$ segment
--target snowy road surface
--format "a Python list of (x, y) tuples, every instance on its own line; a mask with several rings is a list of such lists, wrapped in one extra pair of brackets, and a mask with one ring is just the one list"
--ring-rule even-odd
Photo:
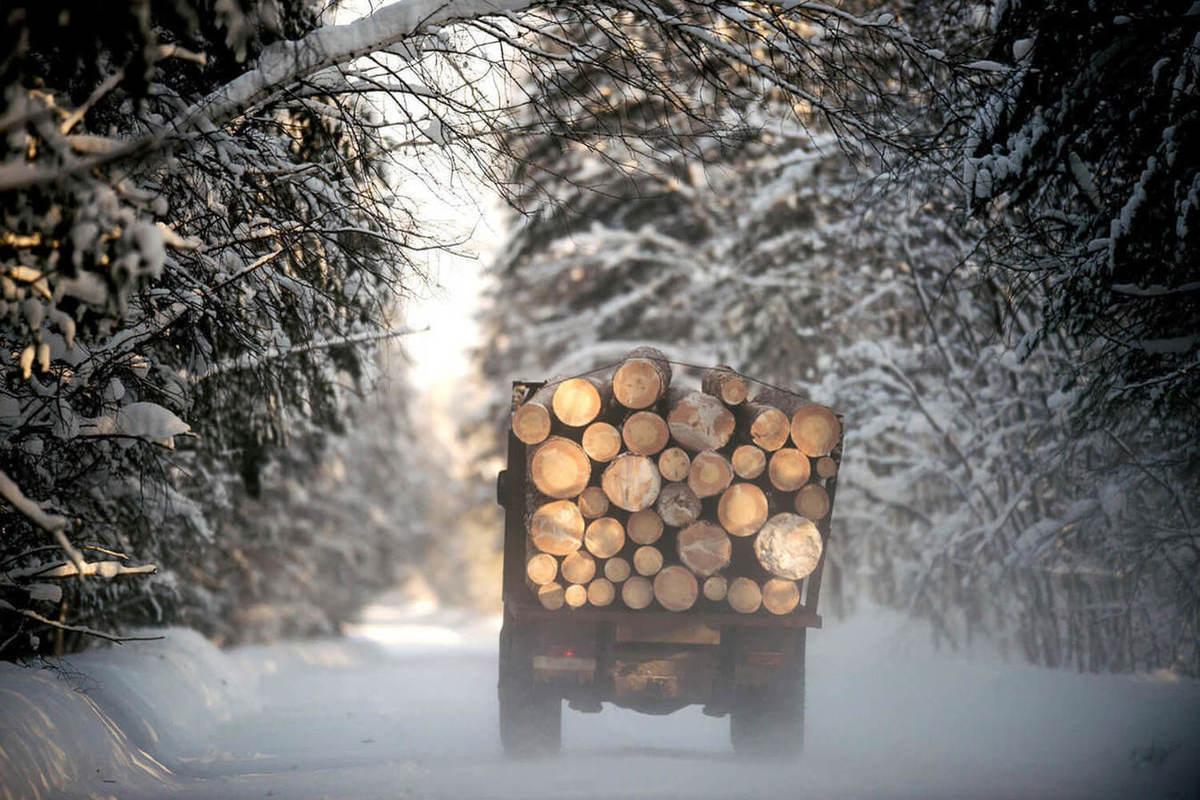
[(496, 712), (496, 623), (454, 619), (444, 613), (384, 605), (373, 607), (348, 639), (233, 650), (234, 672), (257, 683), (258, 702), (207, 734), (196, 753), (171, 753), (169, 779), (153, 791), (108, 786), (114, 797), (251, 798), (555, 798), (1045, 798), (1049, 797), (1194, 798), (1200, 790), (1200, 683), (1160, 677), (1088, 676), (931, 652), (920, 635), (891, 616), (877, 613), (809, 634), (809, 743), (802, 761), (787, 764), (735, 762), (728, 749), (727, 719), (712, 719), (691, 708), (662, 718), (607, 708), (600, 715), (564, 711), (564, 754), (556, 760), (506, 762), (498, 748)]

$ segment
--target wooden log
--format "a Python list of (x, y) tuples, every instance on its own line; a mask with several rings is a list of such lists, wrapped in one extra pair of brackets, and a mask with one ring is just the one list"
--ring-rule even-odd
[(589, 604), (599, 607), (604, 607), (610, 605), (615, 598), (616, 592), (615, 585), (605, 578), (597, 578), (587, 585), (587, 600)]
[(637, 411), (630, 415), (622, 424), (622, 438), (629, 452), (648, 456), (657, 454), (666, 447), (669, 439), (669, 431), (666, 421), (659, 415), (650, 411)]
[(572, 498), (580, 494), (590, 481), (591, 473), (591, 463), (580, 444), (563, 437), (552, 436), (537, 447), (530, 462), (530, 479), (538, 490), (549, 497), (557, 499)]
[(715, 450), (725, 446), (733, 435), (736, 423), (733, 413), (719, 400), (702, 392), (672, 393), (671, 409), (667, 420), (670, 434), (677, 444), (689, 451)]
[(755, 402), (744, 404), (737, 409), (738, 422), (741, 429), (746, 431), (752, 443), (768, 452), (773, 452), (786, 445), (790, 431), (790, 422), (787, 414), (776, 407)]
[(653, 586), (648, 578), (640, 576), (632, 576), (622, 584), (621, 595), (623, 603), (628, 607), (634, 609), (643, 609), (649, 606), (654, 598)]
[(799, 604), (800, 598), (800, 591), (795, 581), (778, 578), (771, 578), (762, 586), (762, 604), (771, 614), (780, 615), (791, 613)]
[(816, 484), (809, 484), (800, 489), (795, 498), (795, 508), (798, 514), (811, 520), (818, 521), (825, 518), (830, 510), (830, 501), (827, 491), (822, 487)]
[(772, 454), (768, 467), (768, 474), (771, 484), (781, 491), (788, 492), (797, 490), (807, 482), (810, 476), (811, 465), (808, 457), (795, 448), (780, 448)]
[(607, 560), (604, 565), (604, 576), (610, 581), (614, 583), (620, 583), (626, 580), (630, 576), (632, 569), (630, 564), (626, 559), (619, 557), (614, 557)]
[(529, 400), (518, 407), (512, 414), (511, 424), (513, 432), (519, 440), (528, 445), (533, 445), (541, 443), (549, 436), (551, 429), (551, 417), (549, 408), (545, 405), (534, 400)]
[(695, 522), (679, 532), (677, 539), (677, 553), (681, 562), (699, 576), (706, 577), (714, 574), (728, 565), (732, 555), (732, 544), (728, 535), (719, 526), (704, 520)]
[(649, 508), (658, 497), (661, 486), (661, 478), (657, 468), (651, 458), (628, 453), (623, 453), (613, 460), (605, 469), (602, 476), (601, 485), (611, 503), (624, 510), (634, 512)]
[(840, 422), (830, 409), (822, 405), (810, 403), (802, 406), (791, 416), (790, 431), (793, 443), (798, 450), (808, 456), (815, 457), (827, 456), (833, 451), (841, 437), (842, 430)]
[(586, 584), (595, 577), (596, 569), (595, 559), (589, 554), (580, 549), (564, 557), (561, 567), (562, 578), (572, 584)]
[(794, 580), (799, 580), (809, 575), (817, 567), (822, 551), (822, 540), (816, 525), (810, 520), (788, 511), (772, 516), (763, 526), (754, 542), (754, 549), (759, 562), (767, 571), (778, 577)]
[(838, 474), (838, 463), (832, 458), (828, 456), (823, 456), (818, 459), (815, 466), (815, 471), (818, 477), (827, 480), (834, 477)]
[(728, 581), (724, 576), (718, 575), (714, 575), (707, 578), (704, 583), (702, 589), (704, 596), (711, 601), (718, 602), (726, 598), (728, 590)]
[(732, 467), (727, 458), (719, 453), (712, 451), (704, 451), (697, 454), (692, 460), (687, 482), (689, 488), (700, 498), (718, 495), (730, 486), (734, 475)]
[(612, 383), (613, 393), (619, 403), (629, 409), (638, 410), (651, 407), (665, 396), (671, 382), (671, 367), (664, 353), (652, 347), (638, 347), (627, 353), (622, 362), (615, 371)]
[(752, 614), (760, 608), (762, 603), (762, 593), (760, 587), (754, 580), (744, 577), (738, 577), (729, 584), (726, 598), (730, 606), (739, 613)]
[(617, 554), (624, 547), (626, 535), (625, 530), (620, 521), (612, 517), (605, 516), (594, 520), (585, 529), (584, 544), (588, 552), (599, 558), (608, 558)]
[(682, 527), (690, 524), (698, 518), (703, 507), (700, 500), (686, 483), (670, 483), (662, 488), (655, 507), (656, 511), (665, 524), (675, 527)]
[(555, 416), (564, 424), (570, 427), (583, 427), (595, 420), (602, 412), (606, 404), (606, 397), (611, 391), (606, 385), (592, 378), (582, 377), (565, 380), (558, 384), (553, 394), (552, 407)]
[(576, 503), (568, 500), (558, 500), (546, 503), (537, 508), (533, 514), (529, 526), (530, 540), (539, 551), (558, 556), (566, 556), (582, 547), (584, 531), (584, 521)]
[(736, 476), (745, 480), (752, 480), (757, 478), (766, 470), (767, 460), (765, 452), (756, 445), (746, 444), (735, 448), (731, 458), (731, 463)]
[(530, 582), (536, 585), (545, 585), (555, 580), (558, 572), (558, 562), (553, 556), (546, 553), (537, 553), (528, 559), (526, 570), (526, 575)]
[(585, 488), (578, 498), (578, 503), (582, 516), (586, 519), (593, 519), (604, 516), (609, 511), (610, 503), (601, 487), (591, 486)]
[(746, 380), (730, 367), (722, 365), (705, 371), (702, 376), (701, 387), (703, 392), (719, 399), (728, 406), (736, 406), (744, 402), (748, 395), (748, 386)]
[(667, 610), (677, 612), (684, 611), (694, 606), (699, 594), (699, 589), (696, 577), (686, 568), (678, 565), (672, 565), (661, 570), (654, 578), (653, 589), (655, 599)]
[(763, 491), (756, 485), (749, 483), (736, 483), (723, 492), (718, 504), (717, 515), (721, 526), (732, 535), (743, 537), (750, 536), (757, 532), (768, 517), (769, 511), (768, 499)]
[(603, 421), (596, 421), (586, 427), (582, 436), (582, 447), (586, 454), (595, 461), (606, 464), (619, 454), (621, 447), (621, 434), (615, 426)]
[(633, 557), (633, 568), (639, 575), (648, 576), (656, 574), (663, 567), (663, 555), (658, 549), (652, 546), (641, 546), (635, 550)]
[(564, 600), (566, 605), (571, 608), (580, 608), (587, 604), (588, 594), (586, 587), (579, 584), (573, 584), (566, 587), (564, 591)]
[(558, 582), (552, 582), (547, 584), (539, 586), (537, 592), (538, 599), (542, 606), (550, 610), (556, 610), (561, 609), (564, 603), (564, 589)]
[(666, 449), (659, 455), (658, 462), (659, 469), (663, 478), (669, 481), (681, 481), (686, 479), (690, 466), (690, 456), (682, 449), (678, 447), (671, 447)]
[(645, 509), (630, 515), (627, 524), (627, 534), (629, 539), (638, 545), (647, 545), (658, 541), (664, 531), (664, 522), (657, 512), (651, 509)]

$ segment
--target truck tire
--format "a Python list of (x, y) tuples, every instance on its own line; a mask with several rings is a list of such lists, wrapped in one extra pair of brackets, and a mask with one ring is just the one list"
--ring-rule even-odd
[(805, 720), (805, 633), (800, 631), (794, 646), (795, 670), (776, 685), (766, 690), (737, 692), (730, 716), (730, 737), (734, 751), (740, 755), (778, 758), (799, 756), (803, 752)]
[(506, 624), (501, 632), (499, 666), (500, 671), (498, 689), (500, 739), (505, 754), (511, 757), (533, 757), (557, 754), (561, 748), (561, 698), (555, 693), (534, 683), (530, 639), (526, 632)]

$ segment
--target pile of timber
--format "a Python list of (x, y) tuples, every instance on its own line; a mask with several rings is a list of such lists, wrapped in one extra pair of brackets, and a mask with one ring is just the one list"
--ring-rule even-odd
[(829, 408), (771, 388), (751, 396), (751, 381), (725, 365), (702, 373), (698, 386), (684, 386), (663, 352), (644, 346), (631, 351), (611, 373), (552, 381), (517, 406), (512, 416), (512, 433), (527, 446), (527, 583), (543, 606), (551, 610), (620, 604), (631, 609), (661, 608), (671, 611), (726, 608), (741, 613), (789, 614), (800, 606), (803, 582), (820, 563), (831, 507), (830, 496), (841, 460), (841, 420)]

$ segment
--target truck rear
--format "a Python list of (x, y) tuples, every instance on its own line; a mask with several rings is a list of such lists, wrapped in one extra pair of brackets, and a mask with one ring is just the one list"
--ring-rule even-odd
[(731, 741), (736, 751), (775, 755), (799, 752), (803, 744), (805, 643), (807, 628), (819, 628), (818, 600), (842, 448), (841, 417), (792, 393), (767, 387), (751, 395), (757, 383), (727, 367), (682, 370), (658, 350), (638, 347), (612, 368), (565, 380), (514, 383), (506, 468), (498, 475), (498, 501), (505, 509), (503, 611), (499, 668), (500, 733), (505, 752), (516, 755), (548, 754), (560, 748), (562, 700), (582, 712), (598, 712), (605, 702), (651, 714), (666, 714), (696, 703), (709, 715), (731, 717)]

